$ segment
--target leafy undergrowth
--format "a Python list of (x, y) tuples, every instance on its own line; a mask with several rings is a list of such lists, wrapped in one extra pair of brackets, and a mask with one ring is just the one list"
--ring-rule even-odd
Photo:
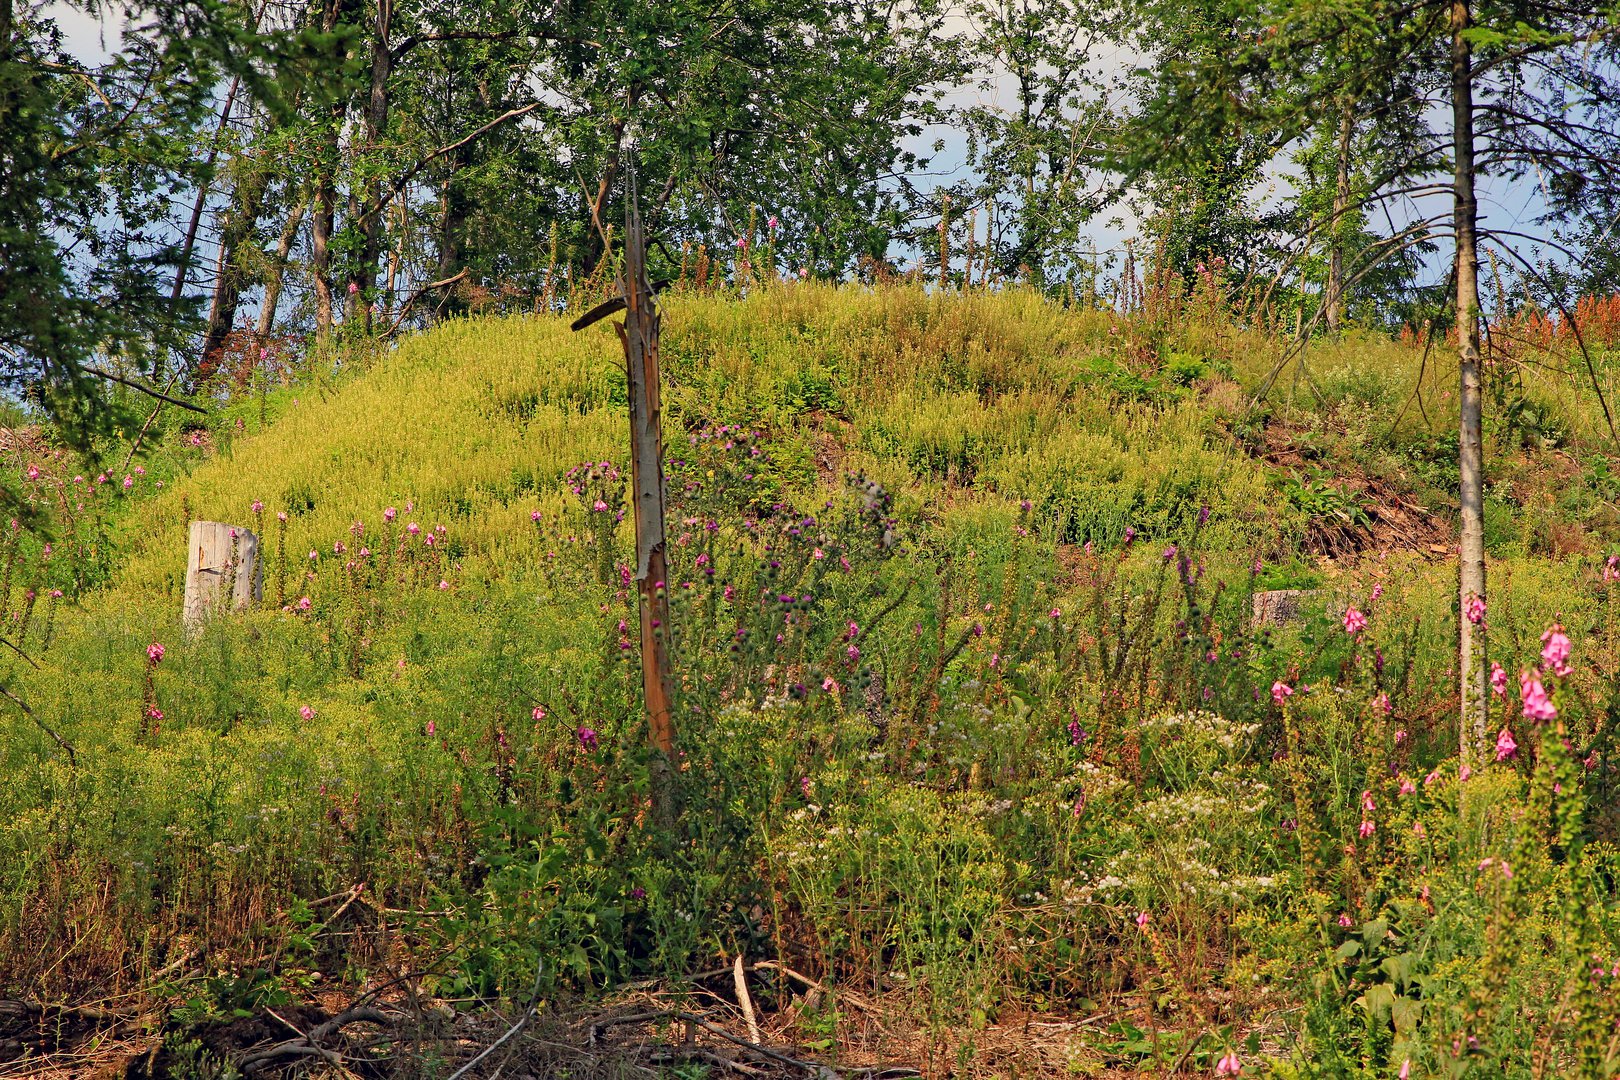
[[(53, 519), (52, 545), (20, 524), (5, 540), (4, 606), (29, 660), (7, 659), (6, 684), (31, 710), (8, 717), (0, 759), (0, 970), (20, 1001), (116, 1003), (130, 1050), (222, 1076), (282, 1031), (210, 1050), (205, 1034), (248, 1016), (321, 1006), (282, 1022), (304, 1033), (367, 994), (398, 1036), (332, 1042), (350, 1070), (428, 1076), (469, 1055), (428, 1014), (538, 998), (548, 1023), (635, 998), (650, 1047), (696, 1016), (748, 1041), (728, 963), (746, 956), (763, 1035), (784, 1054), (857, 1068), (902, 1062), (935, 1074), (1134, 1073), (1241, 1063), (1249, 1075), (1424, 1076), (1612, 1069), (1620, 967), (1613, 734), (1620, 595), (1598, 557), (1608, 532), (1602, 455), (1499, 433), (1491, 599), (1487, 619), (1507, 680), (1493, 713), (1508, 739), (1463, 777), (1456, 756), (1453, 574), (1431, 540), (1381, 542), (1372, 490), (1424, 528), (1446, 480), (1431, 430), (1444, 404), (1391, 411), (1421, 356), (1389, 342), (1336, 342), (1311, 355), (1320, 398), (1242, 405), (1279, 350), (1212, 317), (1174, 325), (1057, 308), (1033, 297), (787, 286), (741, 302), (677, 295), (665, 306), (674, 656), (682, 813), (672, 832), (650, 820), (623, 468), (624, 385), (610, 328), (572, 336), (558, 319), (459, 320), (346, 370), (226, 404), (211, 429), (168, 428), (139, 471), (98, 473), (39, 449), (15, 464)], [(179, 624), (186, 524), (226, 520), (263, 537), (264, 602), (188, 635)], [(1313, 588), (1296, 625), (1254, 625), (1255, 590)], [(1565, 511), (1531, 514), (1534, 477), (1584, 453), (1560, 489)], [(1532, 722), (1516, 675), (1535, 666), (1557, 716)], [(681, 1075), (730, 1065), (651, 1052), (632, 1063)], [(1341, 555), (1324, 562), (1314, 539), (1341, 525), (1367, 532)], [(1543, 630), (1561, 619), (1574, 653), (1541, 658)], [(1380, 360), (1377, 378), (1339, 372), (1356, 347)], [(1550, 544), (1550, 522), (1579, 531), (1586, 555)], [(0, 1054), (68, 1053), (29, 1036)]]

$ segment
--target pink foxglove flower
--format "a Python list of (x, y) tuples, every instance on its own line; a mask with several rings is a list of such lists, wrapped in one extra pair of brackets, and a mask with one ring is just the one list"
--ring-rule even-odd
[(316, 714), (313, 708), (306, 704), (299, 707), (299, 716), (306, 722), (314, 720)]
[(1282, 706), (1294, 692), (1293, 688), (1286, 684), (1280, 681), (1274, 681), (1270, 691), (1275, 704)]
[(1555, 623), (1540, 636), (1543, 643), (1542, 657), (1554, 674), (1560, 677), (1564, 677), (1572, 673), (1568, 661), (1572, 651), (1571, 643), (1560, 623)]
[(1539, 678), (1532, 671), (1524, 671), (1520, 677), (1523, 714), (1526, 718), (1539, 722), (1549, 721), (1556, 718), (1557, 711)]
[(155, 665), (163, 660), (166, 650), (163, 644), (154, 641), (148, 646), (147, 652), (149, 663)]
[(1509, 760), (1515, 756), (1518, 747), (1509, 729), (1503, 728), (1499, 733), (1495, 746), (1495, 760), (1500, 763)]
[(1234, 1052), (1229, 1052), (1220, 1058), (1215, 1067), (1215, 1076), (1239, 1076), (1242, 1072), (1242, 1066), (1238, 1057)]
[(1498, 663), (1493, 661), (1491, 665), (1490, 676), (1490, 683), (1493, 693), (1499, 697), (1505, 697), (1508, 678), (1506, 670)]
[(1367, 625), (1368, 620), (1365, 614), (1355, 607), (1350, 607), (1344, 612), (1343, 623), (1345, 632), (1353, 636), (1359, 634)]
[(1470, 595), (1465, 601), (1462, 608), (1463, 614), (1469, 623), (1476, 625), (1480, 624), (1484, 621), (1486, 613), (1486, 602), (1476, 595)]
[(1374, 822), (1370, 820), (1363, 820), (1358, 827), (1359, 836), (1364, 839), (1373, 836), (1376, 830), (1376, 826)]
[(1150, 914), (1144, 911), (1138, 913), (1135, 919), (1136, 925), (1141, 929), (1146, 930), (1151, 921)]

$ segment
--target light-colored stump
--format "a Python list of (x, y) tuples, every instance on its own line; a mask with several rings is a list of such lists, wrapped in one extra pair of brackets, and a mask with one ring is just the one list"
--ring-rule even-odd
[(262, 598), (262, 572), (258, 537), (248, 529), (219, 522), (192, 521), (189, 530), (188, 562), (184, 598), (184, 622), (188, 628), (196, 628), (214, 612), (245, 610)]
[(1252, 621), (1255, 626), (1283, 626), (1300, 620), (1302, 607), (1311, 600), (1320, 595), (1320, 590), (1289, 589), (1258, 592), (1252, 596)]

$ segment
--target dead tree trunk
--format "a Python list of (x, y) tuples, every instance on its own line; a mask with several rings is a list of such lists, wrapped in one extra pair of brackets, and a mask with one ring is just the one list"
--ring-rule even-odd
[(1488, 706), (1485, 623), (1480, 611), (1487, 595), (1483, 538), (1481, 392), (1477, 237), (1471, 47), (1466, 35), (1471, 20), (1469, 0), (1453, 0), (1451, 11), (1451, 76), (1454, 119), (1454, 222), (1456, 241), (1456, 308), (1459, 343), (1460, 422), (1459, 426), (1460, 516), (1459, 602), (1460, 756), (1465, 766), (1481, 763), (1486, 747)]
[(235, 611), (246, 610), (262, 597), (262, 573), (258, 537), (249, 530), (220, 522), (194, 521), (190, 524), (183, 616), (186, 627), (194, 631), (216, 610)]
[[(652, 794), (655, 819), (666, 828), (674, 825), (677, 809), (675, 747), (669, 650), (670, 633), (665, 522), (666, 499), (661, 428), (659, 344), (660, 321), (645, 263), (645, 245), (633, 168), (627, 179), (624, 269), (618, 281), (625, 312), (624, 324), (616, 326), (626, 358), (631, 434), (631, 493), (636, 542), (636, 579), (639, 598), (642, 681), (652, 755)], [(594, 319), (575, 323), (576, 330)]]
[(626, 354), (631, 426), (631, 481), (636, 542), (644, 700), (654, 754), (653, 791), (656, 814), (666, 826), (674, 823), (674, 740), (668, 646), (670, 632), (665, 534), (665, 490), (661, 427), (659, 333), (660, 321), (645, 263), (645, 251), (634, 172), (627, 183), (625, 270), (619, 284), (626, 303), (626, 318), (618, 330)]

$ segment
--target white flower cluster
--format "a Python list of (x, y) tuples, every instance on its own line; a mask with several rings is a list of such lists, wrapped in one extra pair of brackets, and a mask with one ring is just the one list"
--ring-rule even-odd
[(1143, 731), (1215, 746), (1229, 754), (1246, 748), (1248, 740), (1258, 731), (1259, 725), (1238, 723), (1206, 710), (1195, 709), (1182, 713), (1170, 714), (1143, 720), (1141, 726)]

